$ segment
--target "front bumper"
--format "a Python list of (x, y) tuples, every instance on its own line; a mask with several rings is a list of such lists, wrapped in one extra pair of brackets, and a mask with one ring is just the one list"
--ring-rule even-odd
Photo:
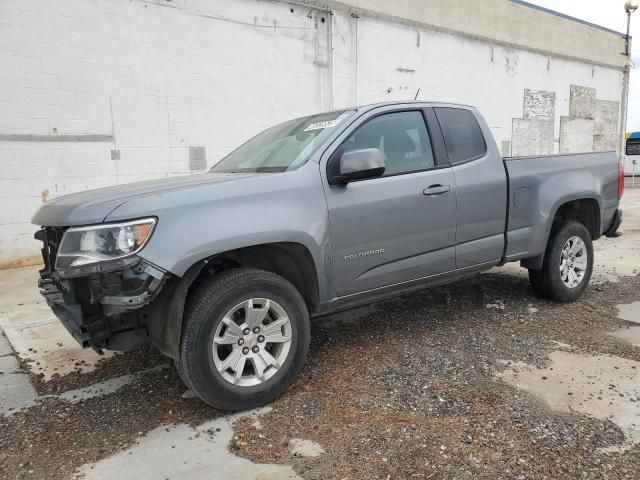
[(55, 281), (48, 278), (43, 278), (41, 272), (41, 277), (38, 281), (38, 285), (40, 292), (53, 312), (77, 342), (84, 347), (89, 346), (90, 335), (86, 327), (81, 305), (77, 301), (68, 282)]
[(45, 266), (39, 273), (38, 285), (41, 293), (56, 316), (74, 338), (84, 347), (91, 347), (100, 353), (102, 349), (117, 350), (128, 350), (146, 341), (148, 337), (147, 326), (147, 317), (144, 313), (146, 307), (155, 300), (170, 275), (136, 256), (102, 263), (98, 266), (56, 271), (54, 267), (57, 249), (64, 229), (52, 228), (44, 228), (36, 233), (35, 237), (44, 243), (42, 251)]

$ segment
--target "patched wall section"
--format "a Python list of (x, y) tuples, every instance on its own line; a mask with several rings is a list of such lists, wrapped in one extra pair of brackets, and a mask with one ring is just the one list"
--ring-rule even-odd
[(567, 116), (562, 116), (560, 126), (560, 153), (576, 153), (593, 152), (593, 147), (594, 130), (593, 127), (594, 123), (593, 119)]
[(593, 151), (609, 151), (613, 150), (618, 151), (620, 147), (618, 131), (618, 127), (620, 115), (620, 109), (619, 102), (600, 100), (596, 100), (595, 109), (594, 128)]
[(529, 119), (553, 121), (555, 110), (555, 104), (556, 96), (554, 92), (525, 89), (524, 91), (523, 112), (524, 119)]
[[(592, 152), (603, 151), (619, 151), (618, 129), (620, 113), (620, 102), (597, 99), (597, 89), (583, 86), (571, 85), (569, 99), (569, 115), (560, 116), (559, 140), (554, 139), (556, 106), (556, 93), (547, 91), (524, 89), (523, 117), (512, 119), (512, 156), (518, 156)], [(560, 144), (556, 151), (555, 145), (556, 141)]]
[(619, 122), (619, 102), (612, 101), (598, 100), (596, 89), (582, 86), (571, 85), (570, 90), (569, 116), (562, 116), (560, 122), (560, 153), (575, 153), (599, 151), (614, 151), (619, 152), (618, 126)]
[(514, 118), (512, 125), (512, 156), (540, 155), (552, 154), (554, 150), (554, 125), (556, 96), (554, 92), (524, 89), (523, 118)]
[(596, 99), (596, 89), (581, 86), (571, 85), (570, 90), (570, 95), (569, 116), (573, 117), (588, 118), (593, 119), (594, 115)]

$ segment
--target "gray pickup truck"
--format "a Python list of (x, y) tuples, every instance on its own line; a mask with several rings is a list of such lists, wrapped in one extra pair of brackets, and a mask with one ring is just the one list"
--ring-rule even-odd
[(282, 123), (263, 132), (236, 149), (206, 173), (97, 189), (55, 199), (41, 205), (32, 222), (43, 227), (34, 235), (45, 244), (39, 286), (50, 307), (78, 342), (93, 349), (127, 350), (148, 341), (173, 360), (184, 383), (204, 401), (223, 410), (246, 409), (270, 402), (288, 387), (303, 367), (310, 339), (310, 318), (449, 282), (516, 260), (528, 271), (533, 290), (543, 297), (564, 302), (576, 300), (586, 288), (593, 270), (593, 241), (603, 235), (616, 236), (622, 217), (619, 205), (624, 183), (616, 152), (503, 159), (485, 121), (475, 108), (445, 103), (393, 102), (319, 114)]

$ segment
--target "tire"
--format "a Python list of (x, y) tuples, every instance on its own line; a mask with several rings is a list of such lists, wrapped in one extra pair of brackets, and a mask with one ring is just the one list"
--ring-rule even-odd
[[(575, 221), (568, 221), (553, 226), (545, 254), (541, 270), (529, 270), (529, 279), (535, 293), (544, 298), (560, 302), (572, 302), (577, 300), (583, 293), (587, 287), (592, 274), (594, 257), (593, 246), (590, 233), (584, 225)], [(578, 246), (578, 256), (574, 256), (573, 261), (576, 269), (569, 267), (573, 272), (573, 276), (569, 277), (565, 276), (566, 269), (562, 271), (563, 265), (567, 265), (567, 260), (563, 260), (563, 249), (568, 245), (569, 250), (574, 246)], [(569, 241), (576, 238), (580, 240), (585, 247), (582, 249), (579, 241)], [(584, 263), (584, 268), (577, 266)], [(579, 260), (585, 257), (585, 260)]]
[[(186, 385), (207, 404), (225, 411), (237, 411), (250, 409), (266, 404), (278, 397), (296, 378), (304, 365), (310, 341), (310, 323), (308, 309), (301, 295), (291, 283), (276, 274), (264, 270), (240, 268), (221, 272), (197, 288), (187, 305), (180, 348), (179, 368)], [(248, 325), (250, 333), (246, 334)]]
[(187, 379), (184, 376), (181, 366), (179, 362), (174, 360), (174, 367), (178, 376), (180, 380), (184, 385), (186, 387), (191, 390), (191, 386), (187, 383)]

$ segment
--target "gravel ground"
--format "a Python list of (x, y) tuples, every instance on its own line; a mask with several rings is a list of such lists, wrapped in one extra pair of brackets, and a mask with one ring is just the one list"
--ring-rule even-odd
[[(170, 363), (159, 351), (149, 345), (125, 354), (118, 354), (100, 361), (93, 370), (85, 372), (85, 362), (72, 359), (74, 366), (73, 372), (63, 376), (55, 374), (51, 380), (44, 381), (41, 375), (32, 375), (32, 383), (40, 395), (47, 395), (56, 394), (90, 385), (105, 379), (112, 378)], [(28, 371), (31, 361), (21, 361), (21, 366)]]
[[(516, 361), (544, 367), (550, 351), (560, 349), (556, 341), (572, 345), (584, 353), (611, 354), (640, 362), (640, 350), (603, 333), (627, 325), (616, 318), (615, 305), (638, 300), (640, 277), (627, 277), (621, 282), (592, 286), (579, 303), (560, 305), (534, 298), (526, 279), (491, 272), (450, 286), (413, 294), (368, 308), (315, 321), (310, 357), (301, 378), (261, 418), (260, 427), (251, 419), (237, 421), (230, 450), (257, 462), (290, 463), (305, 479), (516, 478), (590, 478), (640, 479), (640, 444), (622, 453), (603, 453), (597, 449), (622, 444), (625, 436), (615, 424), (574, 413), (566, 414), (550, 411), (540, 400), (497, 379), (494, 375)], [(41, 400), (35, 407), (0, 420), (0, 478), (68, 478), (80, 465), (96, 461), (123, 449), (153, 428), (178, 423), (197, 425), (221, 415), (194, 398), (183, 398), (184, 389), (172, 368), (147, 373), (116, 393), (73, 404), (57, 399)], [(93, 373), (77, 373), (35, 385), (40, 393), (58, 393), (168, 362), (150, 348), (104, 360)], [(289, 442), (293, 438), (306, 438), (320, 443), (327, 453), (316, 458), (290, 458)]]
[[(263, 416), (261, 430), (246, 421), (236, 425), (236, 437), (231, 449), (255, 461), (289, 462), (286, 445), (289, 438), (302, 437), (318, 441), (328, 454), (314, 459), (297, 459), (296, 470), (307, 479), (341, 478), (570, 478), (640, 478), (640, 445), (620, 454), (597, 453), (596, 449), (620, 444), (625, 437), (616, 425), (581, 415), (553, 413), (535, 398), (495, 379), (494, 373), (505, 368), (503, 361), (545, 365), (548, 352), (559, 347), (555, 342), (569, 343), (588, 353), (609, 353), (639, 361), (640, 351), (601, 333), (624, 324), (616, 318), (614, 304), (637, 300), (640, 278), (590, 289), (581, 302), (564, 306), (534, 299), (527, 282), (502, 275), (490, 274), (457, 284), (378, 305), (378, 310), (352, 323), (319, 324), (315, 331), (312, 354), (301, 380), (273, 405), (273, 411)], [(485, 307), (489, 305), (504, 305), (504, 309)]]

